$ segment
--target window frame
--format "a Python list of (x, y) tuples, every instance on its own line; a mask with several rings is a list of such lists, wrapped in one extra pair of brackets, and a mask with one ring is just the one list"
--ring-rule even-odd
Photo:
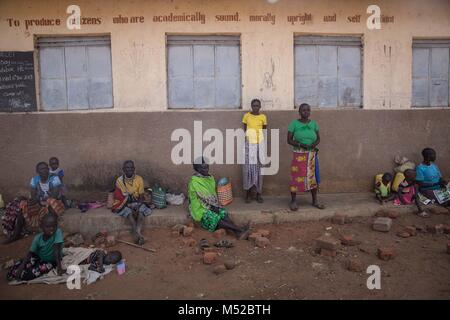
[[(35, 76), (36, 82), (37, 104), (37, 112), (65, 112), (84, 112), (107, 111), (113, 110), (115, 107), (114, 90), (113, 69), (112, 48), (111, 33), (103, 33), (99, 34), (82, 34), (78, 35), (68, 34), (60, 34), (56, 35), (52, 34), (48, 34), (34, 35), (35, 63)], [(60, 47), (83, 46), (82, 41), (89, 43), (84, 45), (84, 47), (106, 46), (109, 48), (110, 66), (111, 98), (111, 106), (97, 108), (89, 106), (87, 109), (69, 109), (67, 81), (67, 76), (65, 73), (65, 86), (66, 104), (65, 109), (45, 110), (42, 103), (41, 84), (41, 75), (42, 71), (41, 60), (41, 48)], [(66, 65), (64, 61), (64, 68), (66, 69)], [(87, 71), (89, 74), (89, 69)]]
[[(185, 110), (196, 110), (207, 111), (222, 110), (220, 111), (229, 110), (238, 110), (242, 109), (242, 47), (241, 34), (191, 34), (169, 33), (165, 33), (166, 65), (166, 102), (167, 100), (166, 110), (170, 111)], [(229, 107), (219, 107), (215, 106), (211, 107), (196, 107), (193, 99), (194, 105), (182, 107), (175, 107), (171, 106), (170, 101), (169, 66), (169, 47), (172, 45), (182, 45), (191, 46), (193, 54), (195, 45), (213, 45), (215, 51), (216, 45), (226, 45), (233, 46), (237, 45), (238, 49), (238, 71), (239, 83), (238, 88), (239, 100), (237, 106)], [(195, 74), (193, 69), (193, 79), (195, 79), (194, 74)], [(214, 61), (214, 69), (216, 65)], [(215, 58), (215, 52), (214, 54), (214, 60)]]
[[(293, 42), (293, 66), (294, 64), (293, 73), (293, 100), (294, 110), (296, 107), (296, 68), (297, 70), (296, 61), (296, 47), (302, 45), (309, 45), (317, 47), (321, 45), (325, 45), (336, 46), (337, 50), (341, 47), (358, 47), (360, 50), (360, 105), (356, 106), (339, 106), (339, 86), (337, 89), (337, 106), (327, 106), (311, 105), (312, 108), (324, 110), (355, 109), (364, 109), (364, 38), (363, 34), (322, 34), (300, 33), (294, 33)], [(339, 85), (339, 79), (337, 76), (337, 85)]]

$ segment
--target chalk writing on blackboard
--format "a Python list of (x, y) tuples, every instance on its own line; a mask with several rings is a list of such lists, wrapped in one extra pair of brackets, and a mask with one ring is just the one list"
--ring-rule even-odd
[(0, 52), (0, 112), (17, 112), (36, 111), (36, 99), (35, 82), (34, 67), (33, 52)]

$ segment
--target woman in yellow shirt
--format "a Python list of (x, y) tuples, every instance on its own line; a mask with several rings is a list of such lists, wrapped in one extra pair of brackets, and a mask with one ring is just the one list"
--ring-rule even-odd
[(256, 199), (258, 203), (263, 203), (262, 192), (262, 185), (263, 181), (261, 173), (261, 166), (262, 168), (260, 154), (263, 154), (262, 150), (264, 137), (262, 129), (266, 129), (267, 125), (267, 119), (264, 114), (260, 113), (261, 103), (259, 99), (253, 99), (251, 102), (252, 111), (245, 114), (242, 120), (246, 134), (245, 145), (245, 162), (243, 166), (243, 187), (246, 192), (246, 197), (245, 199), (246, 203), (250, 203), (250, 195), (253, 189), (256, 191)]

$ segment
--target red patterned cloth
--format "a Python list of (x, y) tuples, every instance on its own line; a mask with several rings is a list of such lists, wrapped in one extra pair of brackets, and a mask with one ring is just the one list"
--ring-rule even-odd
[(309, 191), (318, 187), (318, 184), (316, 178), (316, 161), (317, 151), (300, 150), (293, 152), (293, 159), (291, 163), (291, 168), (290, 191), (293, 192), (304, 192)]

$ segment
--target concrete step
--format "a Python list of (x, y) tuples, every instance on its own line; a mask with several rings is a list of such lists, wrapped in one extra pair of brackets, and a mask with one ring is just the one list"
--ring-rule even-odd
[[(321, 210), (311, 206), (311, 197), (307, 194), (298, 197), (299, 209), (296, 213), (289, 210), (290, 198), (276, 197), (264, 197), (264, 203), (260, 204), (255, 201), (248, 204), (241, 198), (236, 198), (227, 208), (231, 218), (236, 224), (244, 224), (249, 222), (253, 224), (277, 223), (288, 223), (329, 218), (338, 213), (344, 214), (350, 217), (365, 216), (370, 216), (382, 208), (394, 208), (401, 213), (411, 212), (415, 211), (415, 206), (403, 206), (397, 207), (392, 204), (381, 206), (370, 193), (347, 193), (343, 194), (323, 194), (319, 195), (320, 202), (327, 207)], [(70, 209), (61, 217), (60, 224), (66, 234), (78, 232), (91, 237), (103, 229), (113, 232), (130, 229), (129, 225), (124, 218), (117, 216), (105, 208), (99, 208), (82, 213), (77, 209)], [(169, 206), (164, 209), (155, 209), (151, 215), (145, 219), (144, 228), (172, 226), (176, 224), (184, 224), (190, 221), (186, 202), (183, 206)]]

